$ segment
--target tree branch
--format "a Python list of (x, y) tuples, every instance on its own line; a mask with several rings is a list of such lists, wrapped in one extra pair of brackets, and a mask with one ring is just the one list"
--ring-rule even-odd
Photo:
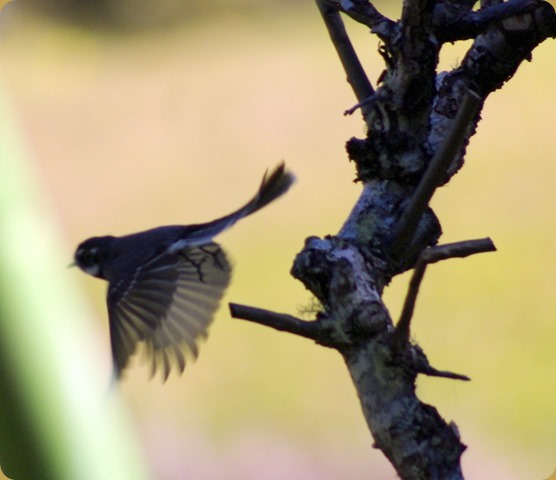
[(324, 2), (334, 6), (339, 11), (344, 13), (354, 20), (370, 28), (372, 33), (376, 34), (383, 42), (388, 43), (397, 23), (381, 14), (368, 0), (324, 0)]
[(415, 393), (415, 379), (419, 373), (444, 375), (456, 378), (457, 374), (443, 374), (431, 367), (415, 345), (408, 350), (415, 355), (402, 354), (392, 349), (392, 336), (394, 332), (391, 319), (381, 298), (381, 262), (369, 252), (351, 242), (334, 237), (322, 239), (311, 237), (295, 260), (292, 273), (320, 298), (324, 298), (325, 315), (334, 323), (338, 337), (343, 334), (344, 341), (339, 351), (343, 356), (357, 391), (367, 423), (372, 433), (375, 443), (392, 463), (401, 478), (422, 480), (434, 478), (453, 480), (462, 478), (459, 459), (465, 447), (451, 428), (441, 417), (435, 408), (421, 402)]
[(342, 20), (337, 9), (325, 0), (315, 0), (326, 26), (330, 37), (339, 57), (345, 71), (348, 83), (350, 84), (361, 106), (364, 119), (369, 112), (370, 105), (364, 102), (374, 95), (374, 90), (363, 68), (347, 34)]
[[(440, 222), (428, 204), (437, 187), (451, 179), (463, 163), (466, 143), (474, 133), (483, 101), (513, 75), (520, 64), (541, 41), (556, 34), (556, 16), (551, 6), (539, 0), (509, 0), (510, 6), (496, 6), (497, 0), (485, 0), (483, 10), (472, 15), (472, 0), (405, 0), (401, 21), (393, 22), (380, 15), (366, 0), (316, 0), (368, 126), (366, 139), (349, 139), (346, 147), (364, 189), (337, 236), (309, 237), (294, 262), (292, 272), (320, 301), (324, 309), (316, 322), (304, 322), (293, 317), (274, 314), (253, 315), (249, 320), (303, 336), (335, 349), (342, 355), (356, 389), (364, 415), (376, 445), (391, 462), (399, 476), (405, 480), (459, 480), (463, 478), (460, 459), (465, 448), (455, 427), (444, 420), (435, 408), (422, 402), (416, 394), (415, 380), (419, 374), (468, 381), (466, 376), (433, 368), (422, 349), (410, 340), (410, 327), (418, 293), (427, 265), (445, 259), (495, 250), (489, 238), (433, 247), (441, 234)], [(374, 93), (344, 29), (339, 10), (370, 27), (385, 43), (381, 50), (387, 67)], [(472, 25), (476, 32), (489, 25), (476, 39), (459, 67), (447, 73), (437, 73), (442, 40), (438, 39), (438, 20), (447, 11), (457, 33), (443, 32), (444, 38), (460, 35)], [(384, 288), (394, 276), (410, 268), (415, 268), (400, 319), (395, 327), (382, 297)]]
[(472, 380), (468, 376), (447, 371), (438, 370), (434, 368), (429, 365), (429, 367), (418, 372), (428, 376), (441, 378), (445, 378), (455, 380), (468, 381)]
[[(429, 248), (424, 250), (415, 267), (413, 275), (410, 281), (408, 291), (399, 321), (396, 326), (393, 338), (395, 349), (403, 348), (409, 343), (410, 335), (410, 325), (421, 283), (428, 265), (439, 261), (457, 257), (462, 258), (475, 254), (496, 251), (496, 248), (490, 238), (464, 241)], [(431, 373), (423, 372), (431, 375)]]
[(434, 12), (433, 22), (438, 39), (443, 43), (474, 38), (481, 33), (494, 22), (498, 22), (512, 16), (529, 12), (535, 9), (539, 6), (539, 0), (509, 0), (502, 3), (487, 4), (477, 11), (467, 10), (460, 15), (450, 2), (439, 3)]
[(249, 321), (273, 328), (277, 330), (294, 334), (317, 341), (319, 334), (319, 329), (316, 321), (304, 321), (291, 315), (278, 313), (263, 309), (232, 303), (229, 303), (230, 312), (232, 317)]
[(467, 137), (467, 130), (469, 125), (475, 118), (482, 103), (480, 98), (473, 91), (468, 91), (461, 104), (460, 108), (448, 134), (432, 159), (424, 175), (418, 185), (401, 217), (393, 238), (391, 255), (398, 258), (411, 242), (422, 216), (441, 180)]

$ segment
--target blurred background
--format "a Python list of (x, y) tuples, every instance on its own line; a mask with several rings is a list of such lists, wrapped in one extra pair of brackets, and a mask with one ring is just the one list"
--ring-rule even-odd
[[(341, 114), (356, 102), (312, 1), (248, 1), (183, 2), (177, 0), (100, 2), (52, 0), (38, 4), (16, 0), (0, 16), (0, 83), (25, 143), (41, 191), (69, 264), (76, 244), (93, 235), (130, 233), (160, 225), (202, 222), (230, 212), (252, 196), (265, 170), (284, 160), (299, 179), (287, 196), (219, 237), (235, 264), (234, 278), (197, 361), (190, 364), (182, 378), (172, 376), (164, 386), (158, 377), (149, 382), (149, 369), (136, 361), (119, 387), (146, 464), (156, 480), (199, 479), (392, 479), (396, 474), (372, 443), (353, 388), (340, 356), (303, 339), (230, 318), (226, 302), (243, 303), (297, 315), (312, 302), (307, 291), (288, 275), (292, 262), (307, 236), (335, 234), (361, 192), (344, 150), (345, 140), (366, 134), (360, 117)], [(509, 84), (489, 98), (462, 171), (433, 197), (433, 206), (443, 224), (444, 242), (491, 236), (499, 252), (436, 264), (428, 270), (417, 305), (413, 334), (435, 367), (469, 375), (472, 383), (419, 378), (419, 396), (457, 424), (468, 449), (462, 458), (465, 478), (544, 479), (556, 468), (556, 309), (555, 286), (556, 238), (556, 145), (554, 141), (556, 52), (553, 42), (544, 42)], [(57, 273), (82, 289), (83, 307), (90, 314), (87, 363), (108, 379), (110, 370), (104, 283), (63, 267)], [(364, 27), (346, 22), (372, 81), (376, 80), (384, 65), (377, 54), (378, 42)], [(409, 276), (398, 277), (385, 293), (393, 318), (399, 315)], [(455, 45), (443, 51), (442, 69), (453, 68), (464, 55), (466, 45)], [(399, 2), (375, 3), (385, 14), (398, 18)], [(37, 238), (21, 238), (23, 248), (32, 250)]]

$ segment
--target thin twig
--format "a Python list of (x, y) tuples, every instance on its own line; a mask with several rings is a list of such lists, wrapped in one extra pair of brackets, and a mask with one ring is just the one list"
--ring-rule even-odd
[(442, 260), (453, 258), (463, 258), (475, 254), (496, 251), (496, 247), (490, 238), (486, 237), (486, 238), (462, 241), (440, 245), (424, 250), (422, 256), (423, 260), (428, 264), (432, 264)]
[(466, 137), (467, 128), (476, 116), (481, 105), (481, 98), (469, 89), (462, 102), (458, 112), (447, 135), (435, 154), (410, 200), (409, 204), (401, 216), (398, 227), (394, 234), (391, 255), (399, 257), (404, 248), (411, 242), (423, 214), (446, 171), (459, 151)]
[(367, 98), (362, 101), (357, 103), (353, 106), (348, 109), (345, 110), (343, 114), (346, 116), (352, 115), (354, 113), (360, 108), (364, 107), (365, 106), (371, 106), (376, 102), (377, 96), (378, 95), (371, 95), (373, 96)]
[(283, 331), (311, 339), (316, 341), (319, 331), (317, 324), (313, 321), (305, 321), (290, 315), (278, 313), (263, 309), (233, 303), (229, 303), (230, 312), (232, 317), (249, 321), (273, 328), (277, 330)]
[[(338, 11), (335, 7), (325, 0), (315, 0), (327, 28), (330, 37), (346, 73), (347, 79), (351, 86), (359, 103), (362, 103), (374, 94), (374, 90), (360, 62), (347, 33), (343, 22)], [(362, 110), (364, 119), (369, 112), (369, 108), (362, 104)]]
[[(404, 350), (410, 353), (411, 363), (416, 373), (423, 374), (429, 376), (447, 378), (457, 380), (469, 381), (470, 379), (468, 376), (444, 370), (439, 370), (431, 366), (428, 359), (421, 348), (417, 345), (413, 344), (411, 345), (407, 344), (408, 350)], [(399, 348), (398, 344), (394, 344), (394, 348)]]
[(413, 314), (420, 286), (428, 264), (451, 258), (463, 258), (474, 254), (488, 252), (497, 250), (489, 237), (483, 239), (471, 240), (441, 245), (424, 250), (415, 267), (414, 272), (409, 284), (408, 290), (400, 318), (395, 328), (394, 337), (394, 342), (396, 346), (401, 348), (409, 341), (410, 331), (410, 324)]
[(418, 373), (430, 376), (453, 379), (456, 380), (468, 381), (472, 380), (468, 376), (447, 371), (438, 370), (429, 365), (429, 368), (423, 370)]

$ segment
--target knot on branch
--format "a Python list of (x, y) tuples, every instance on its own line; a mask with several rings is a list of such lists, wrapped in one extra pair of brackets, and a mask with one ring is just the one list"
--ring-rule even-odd
[(410, 135), (399, 130), (392, 130), (386, 131), (374, 130), (366, 140), (352, 138), (346, 142), (346, 148), (349, 158), (355, 163), (357, 170), (357, 179), (364, 182), (372, 179), (395, 180), (403, 184), (415, 185), (421, 177), (426, 166), (425, 153), (421, 148), (421, 142)]
[(340, 329), (343, 333), (337, 337), (349, 338), (349, 341), (342, 340), (342, 344), (348, 345), (359, 341), (363, 338), (367, 339), (392, 327), (392, 322), (380, 297), (381, 290), (374, 280), (378, 276), (373, 263), (353, 243), (338, 237), (331, 237), (324, 239), (312, 237), (307, 240), (303, 250), (296, 258), (292, 270), (292, 275), (301, 281), (322, 302), (326, 312), (319, 320), (323, 326), (326, 322), (332, 322), (335, 329)]
[(306, 288), (312, 292), (323, 305), (326, 305), (328, 294), (329, 282), (331, 273), (328, 266), (327, 253), (332, 249), (331, 240), (329, 239), (324, 240), (317, 237), (307, 237), (303, 250), (297, 255), (290, 273), (304, 284)]

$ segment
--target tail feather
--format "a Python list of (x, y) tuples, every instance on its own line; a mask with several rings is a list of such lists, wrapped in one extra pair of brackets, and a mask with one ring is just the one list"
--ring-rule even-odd
[(285, 168), (285, 165), (282, 161), (274, 170), (269, 173), (266, 171), (258, 191), (254, 198), (250, 201), (240, 210), (244, 214), (241, 216), (245, 216), (255, 212), (261, 209), (288, 191), (288, 190), (295, 180), (295, 176)]
[(234, 224), (239, 220), (261, 209), (281, 196), (286, 193), (295, 180), (295, 176), (291, 172), (287, 170), (284, 163), (280, 163), (271, 173), (266, 172), (259, 188), (255, 196), (242, 207), (230, 214), (210, 222), (204, 224), (190, 225), (182, 228), (187, 229), (187, 238), (182, 245), (178, 243), (172, 247), (177, 250), (186, 245), (200, 244), (209, 241), (214, 237)]

